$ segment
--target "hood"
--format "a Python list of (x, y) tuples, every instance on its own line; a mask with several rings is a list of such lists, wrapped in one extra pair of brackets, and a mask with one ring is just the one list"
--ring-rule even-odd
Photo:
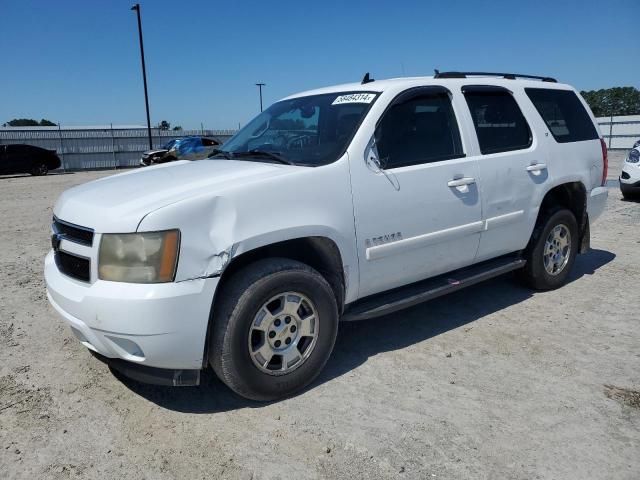
[(218, 159), (220, 160), (180, 161), (145, 168), (107, 177), (69, 189), (60, 196), (54, 208), (54, 214), (60, 219), (78, 225), (91, 228), (100, 233), (119, 233), (134, 232), (144, 216), (153, 211), (168, 205), (185, 199), (204, 194), (215, 196), (224, 190), (251, 182), (291, 173), (305, 167), (300, 167), (267, 163)]
[(166, 149), (154, 149), (152, 150), (148, 150), (142, 153), (144, 154), (141, 155), (145, 156), (149, 156), (160, 153), (165, 153), (169, 151)]

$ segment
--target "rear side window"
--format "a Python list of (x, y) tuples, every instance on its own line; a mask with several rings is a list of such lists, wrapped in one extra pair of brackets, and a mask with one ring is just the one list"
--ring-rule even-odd
[(463, 157), (463, 154), (458, 126), (448, 93), (439, 90), (431, 91), (425, 89), (403, 96), (385, 112), (376, 129), (375, 136), (378, 154), (385, 169), (434, 162)]
[(537, 88), (528, 88), (524, 90), (543, 119), (557, 142), (564, 143), (598, 139), (598, 133), (583, 105), (573, 91), (567, 90), (557, 90)]
[(487, 154), (524, 149), (530, 147), (532, 139), (530, 128), (517, 103), (508, 90), (489, 87), (477, 86), (463, 87), (463, 92), (470, 110), (482, 154)]

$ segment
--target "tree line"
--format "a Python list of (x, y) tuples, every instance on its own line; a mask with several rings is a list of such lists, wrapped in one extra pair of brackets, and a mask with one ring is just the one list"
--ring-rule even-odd
[(37, 120), (31, 119), (21, 118), (19, 119), (13, 119), (3, 124), (3, 127), (9, 127), (32, 126), (57, 126), (57, 124), (46, 119), (42, 119), (38, 122)]
[[(13, 127), (36, 126), (57, 126), (57, 124), (51, 121), (46, 119), (42, 119), (38, 121), (34, 119), (20, 118), (16, 119), (12, 119), (7, 122), (2, 124), (3, 127)], [(167, 120), (163, 120), (153, 128), (164, 130), (182, 131), (184, 129), (178, 125), (171, 128), (171, 124)]]
[(581, 94), (590, 107), (596, 117), (632, 115), (640, 115), (640, 91), (634, 87), (615, 87), (614, 88), (586, 91), (582, 91)]

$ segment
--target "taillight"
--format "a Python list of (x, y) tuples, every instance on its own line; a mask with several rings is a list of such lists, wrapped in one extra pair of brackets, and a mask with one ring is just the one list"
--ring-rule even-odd
[(607, 147), (605, 141), (601, 137), (600, 141), (601, 143), (603, 162), (603, 166), (602, 179), (601, 186), (605, 186), (607, 178), (608, 172), (608, 154)]

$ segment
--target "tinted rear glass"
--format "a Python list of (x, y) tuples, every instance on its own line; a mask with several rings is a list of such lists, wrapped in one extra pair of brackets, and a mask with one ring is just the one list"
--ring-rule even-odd
[(528, 148), (531, 144), (531, 131), (517, 103), (509, 92), (503, 89), (496, 89), (481, 87), (477, 89), (473, 87), (466, 87), (464, 94), (472, 116), (482, 155)]
[(525, 91), (538, 111), (557, 142), (562, 143), (599, 139), (598, 133), (583, 105), (573, 91), (565, 90), (556, 90), (537, 88), (526, 88)]

